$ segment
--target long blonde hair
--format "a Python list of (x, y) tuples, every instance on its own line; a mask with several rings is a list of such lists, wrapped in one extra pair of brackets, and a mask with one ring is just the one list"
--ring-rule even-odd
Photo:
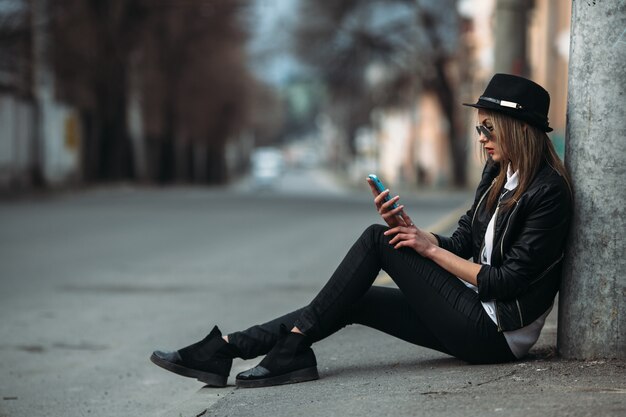
[[(519, 182), (511, 199), (507, 199), (501, 207), (507, 209), (517, 202), (523, 193), (527, 190), (544, 161), (563, 177), (571, 191), (568, 174), (551, 141), (545, 132), (535, 127), (497, 112), (483, 110), (491, 120), (494, 128), (493, 133), (503, 155), (503, 159), (500, 163), (500, 171), (487, 198), (487, 206), (489, 210), (493, 209), (507, 180), (507, 168), (509, 161), (518, 173)], [(487, 155), (483, 148), (483, 154), (486, 159)]]

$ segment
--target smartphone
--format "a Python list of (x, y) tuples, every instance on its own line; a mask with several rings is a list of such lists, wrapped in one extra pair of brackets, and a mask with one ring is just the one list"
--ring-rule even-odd
[[(368, 177), (372, 180), (376, 188), (379, 193), (383, 192), (386, 188), (378, 177), (374, 174), (370, 174)], [(385, 197), (385, 201), (389, 201), (391, 199), (390, 194), (390, 193)], [(393, 203), (392, 209), (394, 209), (398, 207), (397, 203)]]

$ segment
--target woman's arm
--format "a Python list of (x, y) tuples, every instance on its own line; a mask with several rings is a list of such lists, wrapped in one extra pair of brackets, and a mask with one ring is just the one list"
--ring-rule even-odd
[(435, 246), (426, 251), (426, 257), (432, 260), (447, 271), (465, 281), (477, 286), (477, 277), (482, 265), (470, 261), (462, 258), (444, 249)]

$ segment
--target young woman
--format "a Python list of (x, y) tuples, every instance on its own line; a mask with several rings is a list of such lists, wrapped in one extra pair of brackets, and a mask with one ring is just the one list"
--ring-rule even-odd
[[(318, 379), (316, 359), (310, 345), (353, 323), (363, 324), (412, 343), (446, 353), (471, 363), (493, 363), (510, 361), (523, 357), (537, 340), (559, 287), (562, 254), (570, 219), (571, 203), (567, 175), (546, 133), (552, 130), (548, 122), (549, 94), (541, 87), (526, 78), (496, 73), (476, 104), (465, 104), (478, 109), (478, 138), (487, 159), (473, 205), (459, 221), (457, 229), (450, 238), (428, 233), (416, 227), (401, 205), (392, 210), (398, 196), (385, 203), (388, 190), (379, 194), (370, 181), (376, 207), (388, 227), (376, 225), (369, 226), (354, 244), (327, 283), (309, 305), (266, 323), (223, 336), (216, 325), (206, 339), (177, 351), (152, 353), (151, 359), (156, 365), (183, 376), (192, 377), (212, 386), (225, 386), (234, 357), (247, 359), (266, 354), (259, 365), (236, 376), (236, 384), (241, 387), (259, 387)], [(377, 287), (371, 285), (382, 268), (391, 276), (398, 288)]]

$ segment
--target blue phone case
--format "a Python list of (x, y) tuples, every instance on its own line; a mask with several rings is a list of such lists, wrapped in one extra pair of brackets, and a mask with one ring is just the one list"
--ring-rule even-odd
[[(373, 181), (376, 188), (379, 193), (385, 190), (386, 189), (385, 187), (378, 177), (374, 174), (370, 174), (368, 177)], [(385, 201), (389, 201), (391, 198), (389, 193), (385, 198)], [(393, 210), (399, 206), (395, 202), (392, 207)]]

